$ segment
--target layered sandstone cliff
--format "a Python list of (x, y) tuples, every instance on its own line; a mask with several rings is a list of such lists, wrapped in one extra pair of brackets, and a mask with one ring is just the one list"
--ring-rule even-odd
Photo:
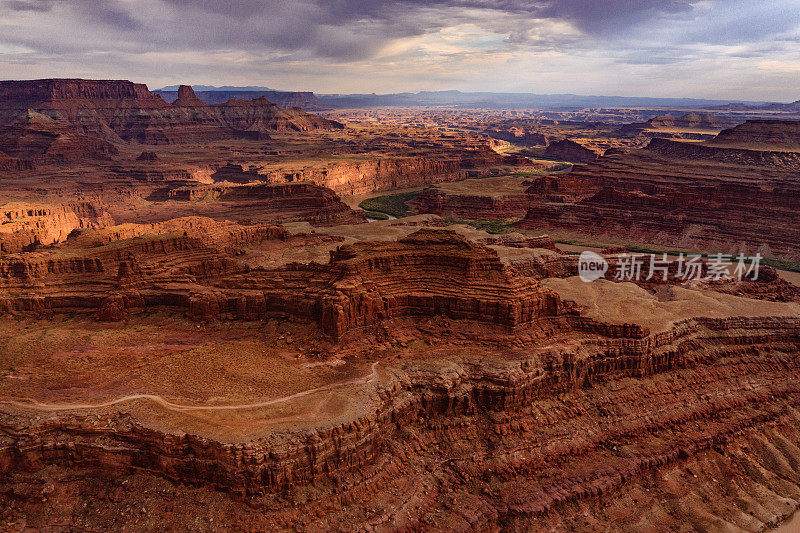
[(263, 98), (252, 100), (231, 100), (223, 104), (207, 105), (196, 97), (190, 87), (182, 86), (179, 97), (172, 105), (149, 92), (146, 86), (125, 81), (67, 80), (47, 80), (0, 82), (0, 128), (6, 128), (31, 111), (55, 121), (59, 126), (72, 128), (76, 133), (107, 142), (136, 142), (146, 144), (164, 144), (237, 138), (254, 139), (269, 139), (268, 133), (274, 131), (303, 131), (342, 128), (340, 124), (313, 116), (296, 109), (281, 109)]
[[(792, 512), (800, 496), (790, 480), (797, 480), (797, 431), (791, 431), (800, 394), (791, 373), (797, 370), (798, 330), (796, 320), (738, 320), (688, 321), (644, 340), (595, 340), (560, 348), (535, 349), (525, 357), (495, 358), (399, 365), (370, 395), (369, 407), (350, 422), (300, 431), (283, 431), (242, 443), (227, 443), (199, 435), (165, 432), (142, 425), (129, 415), (48, 415), (29, 421), (24, 402), (4, 408), (0, 467), (17, 492), (37, 483), (27, 472), (55, 464), (121, 475), (141, 487), (142, 476), (158, 475), (190, 486), (207, 486), (243, 497), (259, 510), (223, 511), (213, 517), (217, 526), (340, 528), (366, 521), (383, 528), (449, 530), (472, 527), (529, 530), (555, 526), (568, 530), (592, 520), (581, 508), (590, 503), (596, 514), (609, 505), (627, 505), (630, 511), (603, 518), (618, 530), (637, 530), (636, 516), (662, 515), (657, 524), (719, 522), (762, 530)], [(736, 480), (737, 492), (707, 507), (701, 498), (680, 497), (697, 488), (694, 481), (676, 484), (675, 479), (692, 478), (697, 462), (706, 461), (710, 453), (716, 459), (715, 475)], [(664, 483), (641, 502), (626, 502), (624, 493), (663, 475)], [(201, 490), (159, 488), (186, 505), (207, 499)], [(116, 505), (137, 501), (134, 494), (116, 490)], [(736, 512), (742, 506), (761, 510), (749, 514)]]
[[(770, 124), (743, 125), (733, 129), (741, 137), (730, 147), (726, 140), (732, 134), (719, 134), (723, 145), (717, 146), (717, 140), (701, 143), (653, 139), (646, 148), (634, 152), (609, 155), (590, 165), (578, 166), (568, 175), (537, 179), (529, 190), (529, 210), (519, 226), (545, 230), (556, 227), (682, 248), (699, 248), (715, 253), (735, 253), (742, 251), (793, 258), (799, 257), (796, 211), (800, 194), (795, 177), (800, 160), (800, 152), (776, 149), (776, 138), (791, 138), (794, 125), (783, 121), (768, 121)], [(755, 127), (753, 136), (746, 133)]]
[(0, 171), (16, 171), (16, 172), (32, 170), (34, 169), (34, 163), (30, 160), (22, 160), (15, 158), (13, 158), (3, 152), (0, 152)]
[[(1, 310), (15, 315), (14, 368), (3, 368), (9, 383), (0, 399), (0, 497), (18, 500), (8, 517), (25, 510), (29, 527), (44, 527), (56, 523), (111, 528), (131, 518), (119, 509), (150, 507), (141, 499), (152, 492), (162, 503), (133, 521), (142, 529), (171, 518), (178, 529), (187, 526), (178, 507), (196, 506), (209, 528), (350, 529), (365, 522), (382, 529), (579, 529), (613, 503), (629, 509), (597, 520), (617, 530), (636, 531), (643, 516), (657, 524), (718, 520), (759, 530), (775, 523), (800, 505), (800, 492), (785, 480), (799, 480), (795, 410), (800, 406), (800, 389), (794, 376), (800, 368), (800, 310), (795, 303), (764, 302), (680, 286), (656, 295), (628, 283), (582, 283), (567, 270), (558, 274), (503, 262), (496, 250), (470, 241), (451, 230), (420, 229), (396, 241), (357, 242), (332, 249), (327, 264), (308, 262), (264, 268), (247, 263), (277, 247), (282, 254), (322, 237), (291, 235), (284, 228), (190, 218), (149, 225), (129, 224), (85, 231), (54, 249), (0, 257)], [(703, 489), (692, 482), (675, 489), (674, 476), (692, 476), (695, 463), (715, 459), (714, 476), (736, 476), (737, 493), (716, 495), (715, 505), (681, 492)], [(642, 503), (625, 502), (625, 493), (664, 476)], [(552, 242), (511, 236), (492, 241), (492, 246), (530, 246)], [(236, 339), (230, 331), (253, 319), (233, 348), (205, 344)], [(130, 326), (115, 338), (119, 325), (102, 325), (81, 316), (89, 313)], [(305, 384), (310, 375), (334, 372), (331, 382)], [(551, 261), (566, 264), (570, 257), (548, 252)], [(173, 312), (184, 312), (200, 321), (187, 324)], [(238, 387), (214, 386), (231, 375)], [(361, 366), (354, 371), (335, 373), (355, 361)], [(63, 313), (60, 321), (31, 319)], [(742, 506), (760, 510), (747, 515), (736, 512)]]
[(41, 245), (48, 245), (63, 242), (73, 231), (89, 228), (100, 228), (113, 224), (113, 220), (100, 204), (86, 201), (78, 201), (60, 205), (39, 205), (19, 203), (8, 204), (0, 208), (0, 216), (2, 220), (0, 227), (0, 252), (13, 253), (33, 249)]
[(552, 291), (539, 287), (539, 282), (503, 265), (494, 250), (471, 243), (449, 230), (421, 230), (395, 243), (366, 243), (344, 246), (332, 253), (329, 264), (291, 264), (274, 270), (252, 269), (234, 260), (244, 246), (266, 240), (287, 239), (286, 233), (269, 226), (244, 226), (221, 223), (202, 218), (177, 220), (154, 225), (123, 225), (83, 234), (64, 249), (46, 253), (4, 257), (0, 262), (3, 290), (2, 309), (9, 313), (81, 311), (105, 313), (104, 306), (122, 304), (119, 315), (148, 308), (168, 307), (182, 309), (198, 319), (228, 318), (254, 320), (278, 316), (316, 323), (324, 333), (338, 339), (363, 328), (371, 328), (399, 318), (441, 315), (480, 322), (511, 330), (568, 311)]
[(571, 139), (565, 139), (553, 142), (548, 145), (545, 151), (546, 157), (572, 162), (589, 163), (595, 161), (601, 154)]
[(46, 164), (57, 164), (72, 163), (86, 159), (106, 160), (118, 153), (118, 149), (109, 141), (96, 137), (80, 133), (70, 124), (31, 110), (19, 114), (16, 119), (4, 128), (0, 128), (0, 145), (7, 154), (23, 161), (33, 161)]
[[(210, 90), (208, 91), (198, 91), (198, 98), (204, 102), (210, 104), (224, 103), (232, 99), (253, 99), (263, 97), (282, 108), (290, 108), (297, 107), (305, 111), (318, 111), (330, 108), (312, 92), (302, 91), (243, 90)], [(170, 103), (175, 101), (180, 95), (180, 86), (177, 91), (173, 90), (158, 90), (154, 92)]]
[(508, 195), (452, 194), (434, 187), (428, 187), (412, 200), (418, 212), (423, 213), (430, 213), (459, 220), (480, 220), (505, 219), (524, 215), (528, 206), (528, 198), (522, 194), (517, 195), (509, 194)]
[(764, 120), (748, 120), (744, 123), (730, 129), (723, 130), (712, 142), (714, 146), (726, 146), (762, 150), (800, 151), (800, 121)]
[[(176, 209), (169, 212), (174, 216), (176, 210), (192, 214), (235, 220), (281, 223), (297, 221), (309, 222), (318, 226), (361, 223), (365, 221), (364, 213), (353, 211), (333, 190), (309, 182), (267, 183), (258, 182), (239, 185), (228, 183), (209, 185), (194, 185), (182, 184), (170, 187), (159, 187), (148, 196), (148, 200), (157, 205), (171, 205)], [(229, 175), (222, 174), (223, 181), (228, 182)]]

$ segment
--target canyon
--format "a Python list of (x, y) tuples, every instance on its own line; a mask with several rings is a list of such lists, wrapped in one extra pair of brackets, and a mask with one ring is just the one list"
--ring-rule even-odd
[(251, 100), (232, 99), (224, 103), (209, 105), (200, 100), (189, 86), (181, 86), (176, 100), (171, 104), (149, 92), (146, 86), (125, 81), (108, 82), (88, 80), (41, 80), (34, 82), (0, 82), (0, 126), (11, 124), (21, 116), (32, 113), (51, 119), (54, 125), (70, 127), (90, 137), (110, 141), (134, 141), (144, 144), (171, 144), (177, 142), (209, 141), (234, 138), (268, 138), (268, 131), (301, 131), (342, 128), (340, 124), (313, 116), (296, 109), (282, 109), (262, 97)]
[(705, 141), (651, 137), (642, 148), (608, 149), (601, 155), (575, 142), (567, 140), (551, 143), (543, 154), (575, 163), (569, 172), (539, 176), (534, 173), (510, 175), (484, 187), (477, 179), (469, 189), (445, 184), (432, 186), (414, 200), (417, 212), (437, 214), (463, 220), (511, 220), (514, 227), (545, 233), (560, 232), (566, 238), (581, 237), (602, 242), (624, 241), (639, 247), (657, 246), (667, 250), (696, 250), (707, 253), (756, 254), (792, 261), (799, 257), (796, 210), (798, 194), (796, 179), (800, 154), (796, 145), (798, 122), (758, 119), (724, 130)]
[[(279, 107), (258, 93), (197, 94), (185, 84), (163, 98), (137, 82), (66, 79), (0, 83), (0, 530), (606, 531), (768, 531), (800, 509), (800, 310), (797, 122), (741, 116), (740, 110), (668, 109), (493, 110), (460, 108), (324, 109), (311, 93), (285, 93)], [(711, 276), (714, 253), (758, 255), (765, 262), (739, 279)], [(663, 278), (625, 279), (616, 275), (628, 259), (653, 251), (665, 262)], [(591, 283), (581, 278), (580, 253), (591, 250), (608, 269)], [(680, 277), (682, 253), (699, 253), (697, 280)]]
[[(590, 527), (581, 506), (600, 499), (606, 509), (630, 505), (628, 511), (604, 519), (621, 528), (655, 527), (659, 512), (697, 524), (771, 525), (794, 510), (797, 493), (785, 480), (797, 458), (794, 406), (800, 396), (791, 373), (796, 366), (799, 306), (674, 286), (669, 299), (607, 280), (588, 286), (573, 276), (547, 277), (508, 259), (506, 247), (486, 248), (454, 230), (413, 228), (406, 238), (334, 246), (328, 264), (291, 264), (245, 273), (234, 263), (247, 260), (255, 248), (292, 247), (313, 235), (290, 235), (276, 227), (227, 226), (208, 220), (183, 220), (164, 225), (93, 230), (79, 239), (96, 257), (4, 266), (7, 291), (38, 290), (42, 306), (3, 305), (24, 331), (14, 344), (31, 342), (49, 330), (43, 350), (16, 354), (3, 403), (3, 495), (28, 511), (57, 497), (58, 507), (28, 516), (54, 519), (78, 497), (59, 477), (78, 467), (83, 479), (103, 479), (103, 472), (120, 472), (112, 497), (91, 496), (107, 510), (137, 505), (149, 490), (170, 495), (171, 504), (134, 519), (142, 528), (163, 521), (175, 504), (197, 506), (218, 498), (213, 491), (237, 495), (209, 516), (217, 527), (304, 527), (336, 529), (364, 520), (381, 529)], [(692, 484), (676, 492), (672, 479), (704, 462), (716, 462), (717, 475), (734, 476), (735, 460), (753, 465), (731, 507), (738, 515), (692, 502)], [(92, 339), (139, 331), (106, 354), (96, 340), (80, 344), (90, 330)], [(120, 525), (124, 516), (78, 512), (83, 525)], [(67, 310), (52, 305), (61, 300), (74, 318), (57, 327), (34, 317)], [(79, 297), (70, 285), (125, 293)], [(628, 492), (650, 478), (655, 486), (640, 502)], [(281, 368), (277, 382), (257, 370), (265, 364)], [(233, 360), (241, 371), (208, 380)], [(73, 384), (66, 390), (44, 388), (69, 376)], [(172, 356), (179, 345), (195, 354), (189, 359)], [(166, 321), (173, 324), (168, 339), (156, 340)], [(239, 384), (239, 392), (218, 398), (230, 382)], [(553, 251), (530, 247), (531, 260)], [(120, 330), (107, 320), (122, 320), (130, 327)], [(187, 319), (167, 315), (178, 309)], [(181, 483), (166, 486), (158, 478)]]
[[(592, 233), (607, 232), (665, 246), (693, 246), (708, 249), (715, 247), (728, 254), (738, 250), (753, 253), (760, 251), (784, 258), (798, 258), (796, 216), (798, 191), (795, 179), (800, 155), (785, 138), (791, 138), (795, 123), (784, 121), (749, 121), (702, 143), (653, 138), (645, 148), (633, 152), (610, 154), (589, 165), (576, 168), (564, 183), (542, 178), (528, 190), (533, 204), (518, 225), (522, 227), (561, 226)], [(772, 232), (765, 224), (782, 229)]]

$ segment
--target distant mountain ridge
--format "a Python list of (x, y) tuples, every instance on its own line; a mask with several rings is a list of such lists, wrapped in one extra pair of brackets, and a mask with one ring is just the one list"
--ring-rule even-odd
[(789, 103), (763, 103), (759, 104), (736, 102), (711, 108), (710, 109), (729, 111), (768, 111), (791, 112), (800, 112), (800, 100)]
[[(425, 91), (414, 93), (374, 94), (323, 94), (317, 95), (322, 102), (333, 108), (454, 106), (462, 107), (506, 109), (525, 108), (552, 109), (573, 109), (619, 107), (683, 107), (704, 108), (710, 106), (731, 104), (734, 100), (722, 100), (683, 98), (665, 98), (555, 94), (470, 92), (451, 91)], [(747, 102), (751, 105), (765, 105), (769, 102)]]
[[(306, 111), (316, 111), (330, 108), (330, 106), (319, 100), (313, 92), (293, 92), (255, 89), (251, 90), (241, 87), (228, 90), (221, 88), (215, 88), (211, 90), (195, 90), (196, 94), (199, 99), (208, 104), (221, 104), (233, 99), (238, 100), (250, 100), (263, 97), (281, 108), (289, 108), (296, 107)], [(178, 96), (178, 90), (169, 90), (162, 89), (152, 91), (168, 102), (174, 102)]]
[[(225, 86), (199, 85), (194, 87), (199, 98), (209, 104), (222, 103), (231, 98), (250, 99), (263, 96), (280, 107), (299, 107), (304, 110), (388, 107), (421, 107), (448, 106), (469, 108), (512, 109), (526, 108), (556, 110), (569, 110), (589, 108), (626, 107), (648, 107), (720, 109), (732, 110), (741, 108), (751, 110), (763, 109), (780, 110), (800, 110), (798, 103), (786, 104), (763, 101), (746, 101), (715, 99), (638, 97), (594, 95), (485, 92), (464, 92), (457, 90), (406, 92), (381, 94), (317, 94), (307, 91), (281, 91), (259, 86)], [(152, 92), (160, 95), (168, 102), (177, 98), (177, 86), (168, 86)]]

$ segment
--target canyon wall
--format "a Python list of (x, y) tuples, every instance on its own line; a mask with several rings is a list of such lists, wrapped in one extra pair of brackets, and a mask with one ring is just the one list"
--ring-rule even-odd
[(73, 231), (89, 228), (100, 228), (113, 224), (113, 220), (99, 203), (87, 201), (75, 201), (59, 205), (40, 205), (20, 203), (10, 204), (0, 207), (0, 251), (7, 253), (15, 253), (34, 248), (40, 245), (48, 245), (63, 242)]
[[(740, 251), (793, 259), (800, 257), (797, 211), (800, 193), (796, 180), (800, 152), (763, 148), (764, 144), (776, 143), (775, 138), (792, 138), (795, 124), (784, 121), (758, 121), (754, 125), (749, 122), (737, 127), (737, 147), (717, 146), (720, 139), (726, 144), (731, 134), (727, 133), (705, 143), (681, 142), (654, 138), (646, 148), (634, 152), (610, 154), (589, 165), (578, 165), (569, 175), (536, 179), (528, 191), (529, 209), (518, 227), (535, 228), (546, 232), (549, 228), (559, 228), (659, 245), (732, 253)], [(769, 131), (769, 139), (760, 132)]]
[[(224, 103), (232, 99), (253, 99), (263, 97), (282, 108), (288, 108), (297, 107), (306, 111), (317, 111), (330, 108), (325, 103), (318, 99), (313, 92), (301, 91), (242, 90), (216, 90), (206, 91), (198, 90), (197, 95), (199, 99), (208, 104)], [(158, 90), (153, 92), (168, 102), (174, 102), (178, 97), (179, 91), (168, 91)]]
[(748, 120), (744, 123), (723, 131), (713, 140), (713, 144), (717, 146), (746, 147), (753, 149), (795, 151), (800, 150), (800, 121), (780, 121), (763, 119), (761, 120)]
[(526, 195), (490, 195), (448, 194), (434, 187), (428, 187), (412, 200), (418, 212), (436, 214), (446, 218), (450, 217), (459, 220), (480, 220), (505, 219), (525, 215), (528, 204)]
[(304, 113), (298, 109), (281, 109), (262, 97), (252, 100), (234, 100), (209, 106), (196, 97), (190, 87), (181, 87), (178, 98), (172, 105), (147, 90), (146, 86), (125, 81), (63, 80), (56, 79), (19, 82), (0, 82), (0, 129), (10, 126), (22, 116), (31, 111), (55, 121), (55, 128), (71, 128), (76, 133), (112, 143), (133, 142), (148, 144), (165, 144), (239, 138), (258, 140), (269, 139), (268, 132), (305, 131), (320, 129), (342, 129), (341, 124)]
[(149, 194), (147, 199), (155, 204), (176, 205), (194, 214), (236, 220), (276, 223), (304, 221), (320, 226), (343, 224), (354, 224), (366, 221), (362, 212), (353, 210), (341, 201), (340, 197), (331, 189), (308, 182), (272, 183), (254, 183), (239, 185), (224, 184), (212, 185), (195, 185), (184, 182), (175, 186), (158, 187)]
[[(785, 438), (771, 437), (770, 428), (795, 424), (800, 390), (790, 374), (798, 370), (797, 352), (800, 335), (795, 320), (691, 320), (645, 339), (589, 343), (532, 354), (521, 361), (405, 369), (373, 394), (372, 407), (350, 423), (228, 445), (195, 435), (175, 435), (146, 428), (125, 417), (73, 415), (67, 420), (47, 419), (22, 429), (13, 418), (4, 416), (0, 468), (6, 477), (56, 464), (121, 473), (155, 474), (184, 484), (209, 486), (261, 504), (257, 513), (272, 524), (334, 529), (348, 523), (345, 509), (371, 504), (389, 510), (368, 515), (376, 524), (389, 529), (489, 527), (524, 530), (539, 529), (557, 519), (561, 523), (586, 516), (574, 507), (601, 498), (620, 498), (618, 491), (638, 484), (667, 468), (685, 469), (707, 454), (717, 452), (721, 468), (743, 458), (725, 450), (754, 445), (748, 469), (735, 472), (740, 500), (769, 502), (769, 509), (754, 513), (746, 520), (766, 526), (791, 513), (799, 495), (785, 479), (797, 480), (797, 432), (782, 432)], [(710, 520), (700, 503), (661, 520)], [(742, 527), (746, 517), (733, 511), (737, 505), (722, 499), (716, 513)], [(242, 512), (220, 517), (223, 525), (241, 523), (250, 513)], [(653, 496), (663, 499), (675, 496), (666, 486)]]
[(548, 145), (545, 151), (545, 155), (550, 158), (573, 162), (586, 163), (590, 163), (596, 160), (600, 154), (593, 150), (582, 145), (574, 140), (567, 139), (553, 142)]
[(423, 157), (415, 158), (397, 158), (369, 161), (361, 163), (343, 164), (318, 172), (312, 172), (310, 179), (343, 195), (357, 195), (380, 190), (413, 187), (433, 183), (458, 180), (467, 177), (460, 160), (441, 160)]
[[(79, 253), (50, 253), (0, 259), (0, 276), (4, 290), (0, 308), (5, 313), (89, 312), (121, 317), (130, 312), (163, 307), (179, 309), (200, 320), (219, 319), (259, 320), (275, 316), (316, 323), (322, 332), (335, 339), (356, 335), (361, 330), (406, 317), (443, 315), (455, 319), (471, 320), (499, 327), (504, 331), (528, 325), (543, 317), (572, 312), (572, 307), (563, 304), (554, 292), (502, 264), (494, 250), (468, 242), (450, 230), (420, 230), (401, 241), (389, 243), (377, 242), (342, 246), (332, 253), (329, 264), (292, 264), (274, 269), (250, 269), (234, 260), (240, 247), (254, 239), (287, 239), (285, 234), (265, 226), (246, 227), (203, 219), (184, 219), (154, 226), (124, 225), (82, 235), (70, 245)], [(79, 283), (81, 291), (68, 290)], [(244, 231), (248, 238), (234, 237)], [(452, 279), (461, 279), (460, 285), (454, 285)], [(111, 305), (115, 313), (105, 311)]]

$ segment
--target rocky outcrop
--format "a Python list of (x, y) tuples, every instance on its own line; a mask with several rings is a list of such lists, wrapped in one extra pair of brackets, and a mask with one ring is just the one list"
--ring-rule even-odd
[(547, 157), (571, 162), (588, 163), (595, 161), (601, 154), (571, 139), (565, 139), (553, 142), (546, 147), (545, 154)]
[(153, 96), (144, 84), (137, 84), (127, 81), (110, 81), (67, 79), (45, 79), (28, 81), (0, 81), (0, 92), (3, 98), (3, 108), (31, 108), (49, 103), (54, 107), (56, 102), (112, 100), (124, 102), (135, 102), (138, 107), (161, 107), (165, 103), (161, 99)]
[[(85, 232), (57, 251), (9, 257), (0, 262), (0, 308), (4, 313), (97, 312), (102, 316), (116, 316), (121, 301), (125, 312), (166, 307), (183, 311), (197, 319), (260, 320), (268, 318), (286, 318), (316, 324), (321, 332), (336, 340), (351, 339), (403, 319), (438, 316), (474, 322), (507, 333), (531, 327), (546, 318), (565, 317), (568, 328), (611, 337), (645, 338), (648, 330), (635, 324), (609, 325), (578, 316), (575, 304), (562, 301), (556, 293), (540, 284), (542, 278), (575, 276), (577, 263), (573, 257), (549, 254), (527, 262), (502, 263), (496, 250), (470, 242), (450, 230), (422, 229), (396, 242), (363, 242), (336, 248), (327, 264), (293, 263), (269, 269), (254, 268), (236, 259), (255, 243), (290, 240), (285, 230), (267, 225), (245, 225), (218, 222), (204, 218), (186, 218), (153, 225), (129, 224)], [(728, 292), (776, 300), (797, 300), (798, 293), (788, 294), (781, 284), (763, 278), (757, 286), (730, 286)], [(490, 242), (500, 246), (556, 248), (550, 239), (515, 239), (511, 237)], [(609, 256), (609, 279), (619, 258)], [(670, 283), (674, 283), (678, 264), (672, 264)]]
[[(400, 318), (443, 315), (455, 319), (476, 321), (509, 330), (528, 325), (544, 316), (553, 316), (568, 312), (555, 293), (540, 286), (539, 282), (503, 265), (494, 250), (473, 244), (449, 230), (421, 230), (397, 242), (373, 242), (343, 246), (332, 253), (329, 264), (293, 264), (274, 270), (253, 270), (235, 261), (239, 248), (255, 240), (286, 239), (286, 234), (266, 226), (242, 226), (201, 219), (182, 219), (156, 225), (124, 225), (87, 233), (70, 242), (68, 260), (61, 259), (65, 252), (7, 258), (0, 265), (0, 287), (6, 286), (1, 307), (6, 312), (81, 310), (95, 312), (110, 298), (136, 307), (180, 307), (198, 319), (228, 318), (254, 320), (277, 316), (317, 323), (321, 330), (335, 339)], [(63, 289), (71, 284), (80, 284), (81, 291), (72, 293)], [(42, 281), (53, 288), (41, 289)]]
[[(497, 245), (516, 248), (535, 248), (546, 249), (557, 252), (559, 254), (564, 254), (566, 253), (557, 248), (555, 240), (551, 237), (547, 235), (543, 235), (536, 237), (531, 237), (523, 235), (519, 233), (509, 233), (481, 239), (481, 242), (487, 245)], [(541, 276), (544, 277), (552, 277), (550, 276)]]
[(181, 85), (178, 90), (177, 98), (173, 103), (173, 105), (183, 107), (205, 107), (207, 104), (198, 98), (191, 86)]
[[(31, 420), (3, 415), (0, 466), (8, 490), (23, 491), (23, 471), (36, 471), (52, 464), (67, 465), (119, 475), (157, 475), (191, 486), (204, 485), (262, 504), (215, 517), (215, 528), (240, 524), (334, 530), (367, 520), (384, 528), (452, 530), (463, 525), (531, 530), (588, 519), (581, 504), (637, 506), (639, 516), (692, 489), (694, 481), (679, 484), (673, 480), (704, 475), (695, 464), (712, 453), (717, 459), (716, 476), (728, 471), (736, 483), (736, 493), (715, 503), (714, 512), (738, 524), (772, 524), (793, 511), (800, 495), (791, 480), (798, 480), (796, 415), (800, 390), (792, 376), (798, 369), (800, 334), (795, 320), (691, 320), (642, 340), (619, 339), (534, 351), (517, 360), (403, 366), (372, 395), (368, 410), (351, 422), (304, 431), (287, 431), (242, 443), (229, 444), (192, 434), (175, 434), (142, 426), (132, 416), (78, 415)], [(679, 511), (662, 512), (659, 521), (710, 520), (701, 499), (688, 497)], [(620, 494), (661, 475), (666, 482), (642, 502), (637, 489), (631, 504)], [(732, 511), (745, 502), (762, 502), (769, 507), (747, 517)], [(187, 503), (203, 497), (195, 487), (171, 496)], [(131, 501), (124, 491), (116, 491), (111, 507)], [(614, 529), (636, 531), (634, 524), (619, 523)], [(42, 498), (20, 498), (20, 502), (41, 502)], [(611, 523), (630, 514), (615, 513)]]
[[(643, 134), (649, 136), (655, 136), (661, 134), (655, 130), (718, 130), (735, 125), (731, 121), (726, 120), (709, 113), (688, 113), (677, 117), (666, 115), (661, 115), (653, 117), (644, 122), (626, 124), (616, 130), (618, 134), (627, 135), (634, 135)], [(676, 132), (676, 135), (683, 136), (682, 133)]]
[(245, 169), (240, 165), (230, 164), (220, 167), (212, 177), (217, 181), (228, 181), (236, 183), (245, 183), (253, 181), (266, 181), (276, 183), (302, 181), (309, 181), (330, 189), (342, 196), (352, 196), (381, 190), (414, 187), (427, 184), (460, 180), (467, 177), (467, 168), (502, 163), (501, 157), (493, 152), (487, 153), (475, 150), (457, 154), (449, 154), (443, 158), (427, 157), (387, 157), (358, 162), (345, 162), (316, 167), (305, 168), (294, 171), (274, 171), (251, 168)]
[(9, 156), (0, 150), (0, 171), (15, 171), (19, 172), (24, 171), (29, 171), (34, 169), (34, 163), (30, 160), (21, 160)]
[(31, 111), (53, 120), (76, 133), (104, 142), (136, 142), (146, 144), (165, 144), (239, 138), (268, 140), (270, 131), (304, 131), (342, 128), (341, 124), (310, 115), (296, 109), (281, 109), (262, 97), (251, 101), (233, 100), (222, 104), (208, 105), (201, 101), (188, 86), (182, 86), (178, 100), (171, 104), (149, 92), (146, 86), (125, 81), (55, 80), (0, 82), (0, 128), (7, 127), (22, 116)]
[(746, 122), (730, 129), (723, 130), (710, 144), (717, 146), (727, 146), (758, 150), (775, 151), (800, 151), (800, 121), (768, 120), (747, 120)]
[[(199, 90), (196, 95), (199, 99), (208, 104), (215, 104), (224, 103), (232, 99), (244, 100), (263, 97), (282, 108), (299, 108), (305, 111), (318, 111), (330, 108), (312, 92), (259, 90), (215, 90), (205, 91)], [(180, 87), (178, 91), (173, 90), (169, 91), (159, 90), (153, 92), (168, 102), (173, 102), (180, 97)]]
[(747, 149), (715, 146), (711, 143), (696, 143), (653, 139), (645, 149), (626, 153), (610, 154), (589, 165), (576, 166), (569, 174), (536, 179), (528, 190), (529, 209), (519, 226), (544, 231), (561, 228), (598, 235), (606, 235), (611, 241), (623, 239), (677, 248), (706, 250), (711, 253), (745, 253), (791, 258), (799, 258), (797, 209), (800, 193), (795, 178), (800, 152)]
[(135, 159), (138, 161), (154, 161), (158, 160), (158, 157), (156, 153), (152, 151), (144, 151)]
[(483, 133), (494, 139), (497, 139), (528, 146), (545, 146), (549, 143), (547, 137), (541, 133), (517, 128), (501, 129), (494, 128), (486, 130)]
[(105, 160), (118, 153), (117, 149), (112, 143), (99, 138), (79, 133), (72, 126), (61, 121), (55, 120), (46, 115), (31, 110), (27, 110), (19, 115), (16, 119), (4, 128), (0, 128), (0, 148), (8, 154), (24, 161), (33, 161), (45, 164), (59, 164), (75, 162), (85, 159), (96, 159)]
[[(709, 161), (742, 166), (755, 167), (764, 166), (794, 171), (800, 170), (800, 151), (765, 150), (723, 147), (654, 138), (644, 150), (660, 156), (689, 161)], [(711, 141), (716, 144), (718, 137)]]
[(303, 172), (300, 177), (316, 182), (344, 195), (357, 195), (380, 190), (412, 187), (432, 183), (459, 180), (466, 178), (465, 164), (459, 159), (437, 159), (426, 157), (414, 157), (410, 158), (391, 158), (368, 161), (361, 163), (344, 163), (318, 171), (311, 171), (310, 175)]
[[(342, 201), (338, 195), (328, 188), (307, 182), (292, 182), (290, 183), (254, 183), (242, 185), (223, 184), (215, 185), (188, 185), (158, 188), (148, 196), (148, 200), (155, 202), (163, 202), (172, 201), (186, 204), (186, 208), (199, 215), (216, 216), (227, 219), (277, 223), (295, 221), (304, 221), (321, 226), (365, 222), (363, 213), (354, 211)], [(226, 181), (237, 181), (236, 176), (241, 176), (242, 172), (233, 174), (219, 171), (213, 175)]]
[(343, 246), (333, 252), (328, 265), (291, 265), (282, 271), (251, 272), (214, 283), (216, 289), (193, 295), (189, 312), (196, 317), (214, 318), (225, 316), (251, 319), (278, 314), (317, 322), (321, 330), (335, 339), (352, 338), (363, 330), (408, 317), (443, 316), (453, 319), (474, 321), (510, 330), (530, 324), (540, 318), (566, 312), (556, 294), (542, 287), (535, 280), (519, 276), (501, 263), (495, 251), (472, 244), (449, 230), (420, 230), (406, 238), (393, 243), (375, 242)]
[(77, 236), (75, 240), (75, 246), (90, 248), (141, 237), (164, 236), (181, 236), (193, 239), (224, 253), (235, 255), (238, 247), (242, 245), (278, 240), (287, 240), (290, 236), (289, 232), (281, 226), (261, 224), (249, 225), (227, 222), (219, 222), (203, 217), (186, 217), (153, 224), (126, 224), (106, 227)]
[(672, 128), (676, 127), (680, 128), (717, 129), (732, 125), (729, 121), (721, 118), (709, 113), (688, 113), (678, 117), (664, 116), (653, 117), (646, 122), (650, 127), (657, 128)]
[[(330, 267), (342, 270), (347, 282), (341, 284), (347, 299), (336, 304), (329, 316), (324, 317), (323, 327), (337, 337), (355, 328), (398, 317), (421, 315), (443, 315), (456, 319), (464, 319), (496, 324), (513, 329), (544, 317), (565, 312), (557, 295), (541, 287), (533, 280), (518, 276), (503, 265), (493, 250), (471, 243), (451, 230), (426, 230), (422, 229), (395, 243), (367, 243), (340, 247), (331, 257)], [(357, 279), (364, 279), (355, 285), (360, 291), (349, 289)]]
[[(342, 196), (358, 195), (381, 190), (415, 187), (432, 183), (440, 183), (465, 179), (470, 174), (474, 177), (493, 173), (491, 165), (505, 165), (503, 158), (494, 152), (482, 150), (453, 151), (442, 154), (439, 158), (435, 155), (409, 157), (391, 156), (380, 157), (374, 156), (359, 162), (344, 162), (332, 161), (320, 164), (275, 169), (265, 165), (234, 163), (221, 158), (219, 163), (209, 163), (192, 168), (183, 167), (167, 168), (157, 165), (145, 165), (131, 166), (116, 165), (111, 168), (119, 178), (140, 181), (212, 181), (246, 184), (256, 182), (265, 182), (281, 184), (301, 181), (312, 182), (329, 189)], [(526, 163), (510, 162), (515, 165)]]
[(73, 202), (61, 205), (8, 204), (0, 208), (0, 216), (2, 220), (0, 227), (0, 252), (12, 253), (33, 249), (41, 245), (48, 245), (65, 241), (74, 231), (89, 228), (100, 228), (114, 223), (113, 219), (107, 214), (102, 206), (92, 202)]
[(525, 215), (528, 201), (525, 195), (507, 195), (451, 194), (434, 187), (428, 187), (414, 198), (413, 202), (418, 212), (423, 213), (430, 213), (462, 220), (480, 220), (503, 219)]

